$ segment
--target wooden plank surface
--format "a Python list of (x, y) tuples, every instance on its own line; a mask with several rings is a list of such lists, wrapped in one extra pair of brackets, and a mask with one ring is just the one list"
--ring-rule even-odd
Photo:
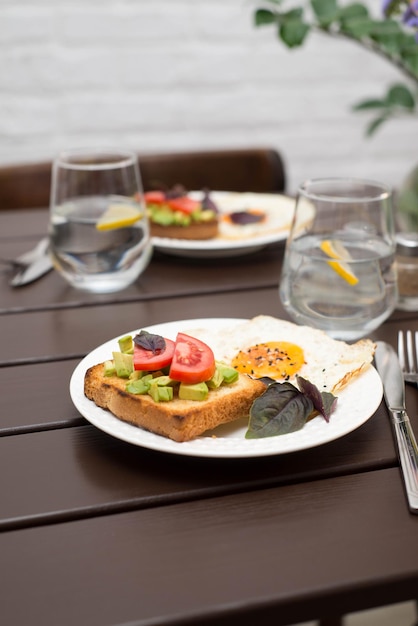
[[(145, 300), (192, 294), (196, 295), (219, 292), (228, 292), (238, 289), (257, 287), (274, 287), (278, 286), (283, 246), (278, 244), (244, 257), (230, 259), (194, 260), (172, 257), (155, 252), (150, 264), (134, 284), (119, 292), (111, 294), (93, 294), (75, 289), (66, 283), (56, 271), (52, 271), (35, 282), (19, 288), (10, 288), (9, 281), (13, 274), (8, 268), (0, 267), (0, 314), (15, 311), (70, 307)], [(10, 244), (2, 246), (1, 257), (12, 258), (32, 247), (32, 243), (20, 242), (18, 246)]]
[[(214, 493), (227, 493), (344, 474), (396, 466), (397, 459), (388, 418), (382, 405), (370, 421), (346, 437), (322, 446), (294, 453), (249, 459), (210, 459), (187, 457), (150, 451), (118, 440), (91, 426), (67, 428), (0, 437), (0, 530), (17, 526), (44, 523), (48, 520), (64, 519), (98, 515), (105, 511), (141, 508), (178, 500), (206, 498)], [(63, 415), (61, 406), (52, 395), (50, 403), (57, 422)], [(16, 459), (24, 459), (22, 470), (17, 471)]]
[[(90, 307), (86, 306), (55, 310), (24, 312), (18, 315), (0, 315), (0, 330), (2, 342), (2, 349), (0, 355), (0, 367), (14, 363), (81, 357), (103, 343), (126, 332), (152, 325), (179, 320), (193, 320), (203, 318), (250, 318), (259, 314), (265, 314), (286, 319), (287, 317), (280, 301), (277, 287), (265, 289), (248, 289), (234, 292), (232, 296), (228, 293), (200, 295), (185, 297), (178, 297), (156, 300), (120, 303), (117, 307), (107, 303)], [(409, 328), (409, 320), (399, 321), (392, 319), (370, 336), (374, 339), (384, 339), (396, 346), (398, 327)]]
[[(54, 270), (34, 283), (18, 289), (10, 287), (8, 283), (12, 274), (6, 267), (0, 267), (0, 313), (15, 311), (62, 307), (148, 299), (155, 297), (170, 297), (174, 295), (208, 293), (219, 291), (225, 292), (238, 288), (260, 286), (270, 287), (278, 285), (284, 242), (279, 242), (262, 250), (244, 256), (227, 258), (191, 259), (162, 254), (155, 250), (152, 261), (143, 274), (133, 285), (115, 294), (97, 295), (77, 290), (68, 285)], [(47, 211), (31, 210), (33, 211), (0, 212), (0, 256), (5, 259), (14, 258), (31, 248), (41, 236), (46, 234)]]
[(0, 436), (80, 425), (84, 425), (84, 420), (75, 408), (69, 394), (69, 384), (71, 375), (79, 361), (75, 360), (40, 363), (15, 367), (4, 367), (0, 369), (0, 392), (2, 400), (0, 414)]
[[(227, 460), (186, 458), (150, 451), (117, 440), (88, 425), (73, 407), (68, 392), (69, 377), (79, 359), (100, 344), (127, 331), (166, 321), (212, 317), (251, 317), (260, 313), (286, 318), (277, 289), (283, 244), (241, 259), (194, 262), (157, 255), (137, 285), (114, 296), (90, 296), (67, 287), (54, 273), (22, 291), (9, 289), (4, 271), (0, 273), (0, 392), (2, 399), (0, 420), (0, 550), (2, 555), (0, 621), (6, 624), (111, 624), (252, 626), (256, 623), (278, 626), (343, 613), (415, 598), (418, 585), (418, 517), (408, 512), (388, 417), (383, 405), (365, 425), (340, 440), (308, 451), (261, 459)], [(46, 212), (12, 213), (0, 212), (0, 256), (21, 252), (44, 232)], [(371, 338), (383, 339), (395, 345), (398, 328), (416, 328), (416, 313), (397, 312)], [(407, 402), (414, 428), (418, 431), (418, 394), (415, 388), (407, 387)]]
[(48, 227), (49, 213), (48, 209), (38, 209), (20, 210), (16, 211), (12, 210), (0, 210), (0, 245), (11, 240), (19, 240), (23, 239), (32, 240), (46, 235)]
[(75, 624), (134, 624), (143, 626), (204, 624), (252, 626), (257, 623), (280, 626), (319, 617), (326, 607), (330, 614), (368, 608), (377, 604), (403, 601), (414, 598), (418, 587), (418, 542), (410, 539), (418, 536), (418, 517), (408, 514), (398, 469), (389, 469), (232, 495), (94, 518), (2, 533), (0, 537), (2, 602), (0, 608), (1, 621), (9, 626), (28, 624), (71, 626)]
[(110, 304), (33, 312), (0, 316), (0, 329), (2, 340), (2, 349), (0, 355), (0, 366), (25, 360), (59, 359), (84, 355), (105, 341), (129, 331), (158, 323), (162, 323), (176, 320), (215, 317), (247, 318), (262, 312), (278, 316), (285, 316), (280, 302), (277, 288), (266, 289), (246, 290), (234, 292), (233, 297), (226, 293), (171, 298), (138, 302), (121, 303), (116, 307)]

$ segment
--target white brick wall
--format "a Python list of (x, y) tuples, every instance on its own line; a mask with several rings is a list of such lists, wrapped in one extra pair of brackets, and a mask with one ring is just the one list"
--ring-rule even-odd
[[(365, 176), (397, 185), (418, 160), (418, 120), (390, 122), (371, 141), (364, 138), (365, 117), (350, 112), (350, 106), (362, 98), (378, 95), (401, 76), (384, 62), (352, 44), (312, 35), (303, 48), (291, 52), (278, 43), (272, 27), (254, 28), (253, 12), (258, 0), (0, 0), (0, 164), (34, 161), (53, 157), (56, 152), (70, 146), (123, 145), (148, 153), (197, 149), (265, 145), (279, 148), (287, 163), (288, 191), (293, 191), (301, 180), (314, 176), (339, 175)], [(380, 0), (369, 0), (377, 12)]]

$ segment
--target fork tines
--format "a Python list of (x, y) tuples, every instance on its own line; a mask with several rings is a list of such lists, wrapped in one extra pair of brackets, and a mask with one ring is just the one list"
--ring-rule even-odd
[(400, 363), (404, 373), (405, 380), (408, 380), (412, 382), (418, 382), (418, 332), (416, 331), (407, 330), (404, 334), (403, 330), (399, 330), (398, 335), (398, 354)]

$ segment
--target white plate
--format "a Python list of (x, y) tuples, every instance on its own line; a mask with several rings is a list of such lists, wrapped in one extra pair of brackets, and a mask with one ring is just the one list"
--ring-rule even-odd
[[(73, 402), (81, 414), (92, 424), (101, 430), (121, 440), (150, 449), (181, 455), (201, 457), (228, 458), (258, 457), (288, 453), (318, 446), (342, 437), (365, 423), (376, 411), (382, 399), (382, 383), (374, 367), (370, 366), (339, 395), (336, 411), (332, 414), (329, 424), (321, 417), (317, 417), (308, 422), (303, 429), (294, 433), (269, 438), (246, 440), (247, 420), (242, 420), (221, 426), (190, 442), (178, 443), (119, 420), (109, 412), (98, 407), (84, 396), (84, 375), (88, 368), (109, 358), (113, 350), (118, 349), (117, 337), (103, 344), (87, 355), (74, 370), (70, 383), (70, 394)], [(150, 326), (147, 330), (175, 340), (177, 332), (199, 327), (204, 327), (217, 332), (242, 320), (219, 318), (194, 320), (185, 320)], [(140, 329), (122, 335), (138, 333)]]
[[(217, 258), (237, 256), (254, 252), (270, 244), (285, 240), (288, 234), (294, 210), (295, 200), (287, 196), (276, 194), (264, 194), (229, 192), (211, 192), (210, 196), (216, 204), (221, 215), (241, 210), (258, 208), (264, 211), (267, 219), (261, 223), (242, 226), (225, 224), (221, 219), (219, 236), (209, 240), (187, 240), (157, 237), (153, 237), (153, 244), (156, 249), (169, 254), (177, 256), (196, 258)], [(189, 192), (190, 197), (200, 200), (203, 192)], [(312, 209), (307, 206), (307, 218), (311, 215)]]

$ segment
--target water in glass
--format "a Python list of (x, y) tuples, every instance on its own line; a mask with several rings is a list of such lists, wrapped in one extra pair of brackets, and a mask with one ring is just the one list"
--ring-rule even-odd
[[(358, 197), (347, 201), (350, 186), (344, 185), (344, 202), (339, 202), (335, 184), (329, 201), (317, 200), (318, 188), (312, 198), (312, 217), (301, 226), (296, 215), (286, 248), (280, 291), (281, 300), (285, 308), (294, 321), (321, 329), (336, 338), (349, 341), (367, 335), (379, 326), (392, 313), (397, 301), (397, 289), (394, 250), (394, 241), (391, 231), (391, 219), (387, 220), (388, 207), (382, 207), (380, 202), (371, 209), (370, 202)], [(329, 204), (333, 210), (328, 214)], [(301, 194), (305, 199), (306, 212), (306, 194)], [(323, 219), (326, 212), (328, 219)]]
[(55, 164), (51, 200), (51, 211), (49, 231), (50, 241), (50, 252), (55, 266), (64, 278), (75, 287), (97, 293), (113, 292), (124, 288), (133, 282), (142, 273), (149, 262), (152, 250), (148, 223), (141, 198), (142, 190), (135, 156), (107, 154), (100, 157), (74, 156), (62, 158)]

